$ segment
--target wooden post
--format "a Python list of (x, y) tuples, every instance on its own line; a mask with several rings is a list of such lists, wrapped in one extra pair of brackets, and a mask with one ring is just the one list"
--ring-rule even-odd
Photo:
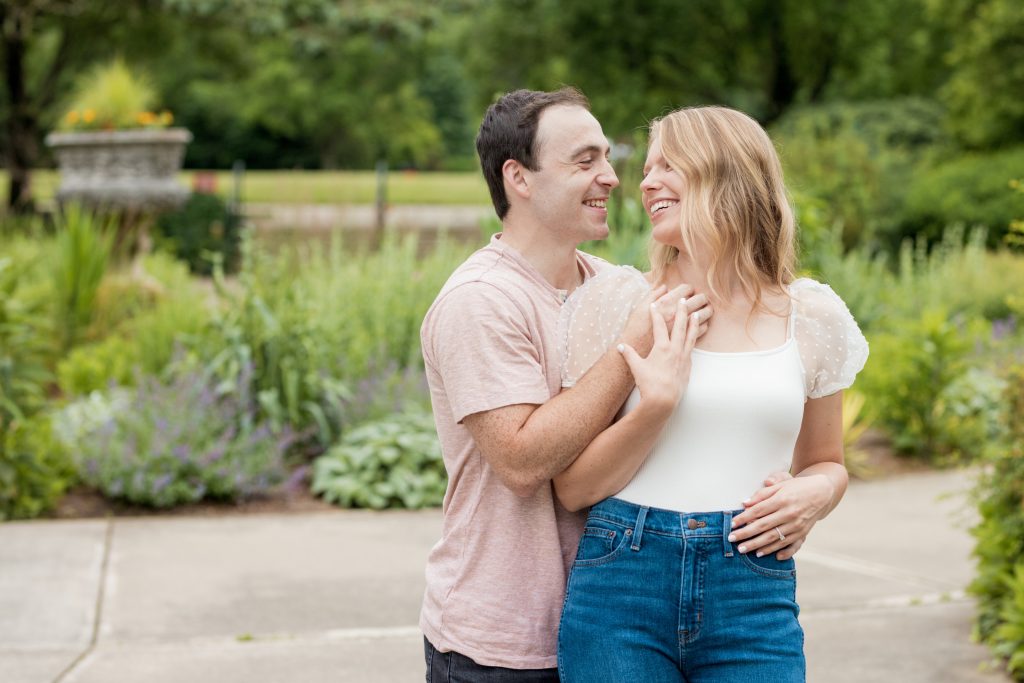
[(387, 196), (387, 178), (388, 168), (386, 159), (377, 160), (376, 167), (376, 219), (373, 243), (373, 248), (379, 248), (383, 241), (386, 222)]

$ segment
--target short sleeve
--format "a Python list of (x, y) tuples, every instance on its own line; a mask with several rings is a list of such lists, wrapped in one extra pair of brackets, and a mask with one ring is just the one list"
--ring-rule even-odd
[(841, 298), (827, 285), (808, 279), (799, 279), (790, 286), (790, 293), (793, 297), (793, 333), (798, 345), (804, 374), (805, 394), (808, 398), (819, 398), (833, 394), (852, 385), (857, 375), (865, 365), (868, 355), (868, 344), (851, 313)]
[(424, 326), (423, 345), (429, 345), (429, 361), (441, 378), (455, 421), (460, 422), (468, 415), (516, 404), (541, 404), (552, 397), (541, 359), (540, 342), (531, 328), (526, 316), (504, 291), (488, 283), (470, 282), (457, 287), (447, 294), (429, 314)]
[(610, 347), (618, 338), (631, 312), (650, 290), (648, 283), (640, 272), (629, 266), (617, 267), (613, 266), (604, 269), (573, 292), (563, 305), (560, 313), (557, 333), (561, 352), (561, 378), (563, 387), (572, 387)]

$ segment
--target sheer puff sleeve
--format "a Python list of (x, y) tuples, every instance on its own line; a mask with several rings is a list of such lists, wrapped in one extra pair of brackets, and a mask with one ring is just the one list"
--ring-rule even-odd
[(561, 308), (558, 324), (558, 337), (561, 355), (561, 382), (563, 387), (572, 387), (586, 372), (617, 340), (631, 312), (649, 291), (650, 287), (641, 273), (631, 266), (608, 267), (588, 280), (571, 294)]
[(793, 334), (798, 344), (804, 376), (805, 394), (808, 398), (820, 398), (849, 387), (864, 366), (868, 356), (868, 344), (852, 315), (843, 301), (829, 286), (810, 279), (799, 279), (790, 285), (790, 293), (793, 298)]

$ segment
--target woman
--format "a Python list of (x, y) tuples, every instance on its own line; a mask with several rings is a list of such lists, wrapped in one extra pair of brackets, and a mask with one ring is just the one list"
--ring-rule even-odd
[(697, 341), (697, 322), (678, 315), (671, 328), (652, 310), (657, 342), (646, 359), (619, 345), (638, 383), (619, 420), (599, 436), (554, 483), (561, 502), (572, 510), (593, 504), (570, 576), (559, 635), (559, 665), (562, 681), (715, 681), (804, 681), (803, 632), (798, 622), (793, 555), (815, 523), (835, 508), (847, 485), (842, 446), (841, 390), (849, 386), (867, 358), (867, 345), (845, 305), (826, 285), (795, 277), (794, 222), (775, 149), (762, 128), (747, 115), (722, 107), (682, 109), (654, 122), (641, 190), (653, 225), (652, 272), (644, 276), (629, 268), (612, 269), (576, 291), (566, 304), (561, 323), (565, 337), (563, 383), (569, 386), (610, 346), (631, 306), (650, 286), (688, 282), (709, 295), (716, 314), (706, 334)]

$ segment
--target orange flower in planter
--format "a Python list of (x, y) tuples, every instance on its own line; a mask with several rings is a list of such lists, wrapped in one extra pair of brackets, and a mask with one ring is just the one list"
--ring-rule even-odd
[(101, 130), (110, 131), (130, 129), (154, 129), (169, 127), (174, 120), (169, 111), (155, 112), (156, 93), (146, 76), (134, 73), (123, 61), (118, 59), (108, 64), (99, 65), (80, 80), (75, 91), (69, 99), (69, 112), (60, 122), (61, 130)]

